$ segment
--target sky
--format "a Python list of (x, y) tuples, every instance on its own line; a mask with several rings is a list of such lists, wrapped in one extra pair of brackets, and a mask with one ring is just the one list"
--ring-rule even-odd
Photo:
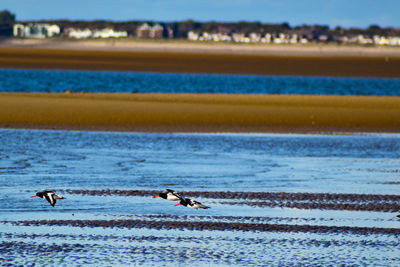
[(117, 21), (144, 20), (164, 22), (179, 21), (190, 19), (203, 22), (208, 21), (228, 22), (247, 21), (259, 21), (263, 23), (280, 23), (287, 22), (292, 26), (306, 24), (310, 25), (314, 24), (327, 25), (332, 28), (339, 26), (346, 28), (354, 27), (365, 28), (373, 24), (383, 27), (400, 27), (400, 0), (0, 0), (0, 10), (8, 10), (16, 15), (17, 21), (32, 20), (47, 20), (58, 19), (81, 20), (108, 20)]

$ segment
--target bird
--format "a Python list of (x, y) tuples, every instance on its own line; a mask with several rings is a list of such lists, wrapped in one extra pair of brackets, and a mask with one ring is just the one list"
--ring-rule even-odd
[(196, 209), (207, 209), (211, 207), (209, 207), (204, 205), (197, 201), (187, 198), (181, 198), (179, 203), (174, 205), (175, 206), (181, 205), (185, 206), (189, 208)]
[(174, 201), (178, 201), (182, 198), (180, 194), (170, 189), (166, 189), (166, 191), (164, 192), (162, 192), (153, 197), (154, 198), (160, 197), (167, 200)]
[(54, 191), (46, 190), (45, 191), (39, 192), (38, 191), (35, 195), (31, 196), (31, 198), (36, 197), (38, 197), (46, 199), (50, 204), (50, 205), (54, 207), (57, 199), (65, 199), (64, 197), (57, 195)]

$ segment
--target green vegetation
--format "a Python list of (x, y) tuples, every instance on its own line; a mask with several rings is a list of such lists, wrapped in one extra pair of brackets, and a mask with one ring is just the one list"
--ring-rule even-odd
[(5, 11), (0, 11), (0, 36), (11, 36), (12, 34), (12, 27), (15, 21), (16, 16), (7, 10), (3, 10)]

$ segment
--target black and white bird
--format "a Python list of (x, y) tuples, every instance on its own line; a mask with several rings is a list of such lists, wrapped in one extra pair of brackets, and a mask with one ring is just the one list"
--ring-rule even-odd
[(182, 198), (180, 194), (170, 189), (166, 189), (166, 191), (164, 192), (162, 192), (153, 197), (154, 198), (160, 197), (167, 200), (174, 201), (178, 201)]
[(63, 197), (58, 195), (53, 191), (45, 190), (47, 191), (38, 192), (34, 195), (30, 197), (32, 198), (35, 197), (39, 197), (45, 199), (54, 207), (57, 199), (66, 199)]
[(207, 209), (211, 207), (209, 207), (204, 205), (197, 201), (187, 198), (181, 198), (179, 203), (174, 205), (175, 206), (181, 205), (185, 206), (189, 208), (196, 209)]

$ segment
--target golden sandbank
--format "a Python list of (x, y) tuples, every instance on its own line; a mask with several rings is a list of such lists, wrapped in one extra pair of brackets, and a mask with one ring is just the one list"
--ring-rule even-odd
[(114, 131), (159, 132), (285, 132), (309, 133), (330, 132), (400, 132), (400, 97), (344, 96), (294, 95), (252, 95), (198, 94), (113, 94), (91, 93), (0, 93), (0, 128), (31, 128)]

